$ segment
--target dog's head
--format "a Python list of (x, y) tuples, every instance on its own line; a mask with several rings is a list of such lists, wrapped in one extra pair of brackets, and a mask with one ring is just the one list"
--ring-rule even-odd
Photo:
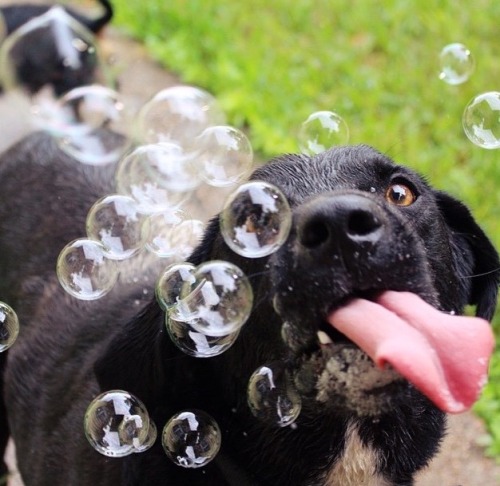
[(110, 2), (104, 1), (105, 13), (101, 18), (92, 20), (58, 6), (54, 7), (28, 5), (5, 7), (3, 11), (9, 35), (2, 43), (3, 81), (7, 88), (20, 85), (30, 94), (35, 94), (45, 87), (51, 86), (55, 95), (60, 96), (74, 88), (95, 82), (99, 66), (95, 35), (111, 20), (113, 13)]
[[(376, 319), (391, 319), (384, 314), (377, 318), (378, 310), (396, 305), (416, 314), (429, 312), (424, 301), (447, 314), (462, 314), (465, 306), (471, 304), (477, 306), (477, 315), (490, 320), (493, 314), (498, 284), (498, 258), (491, 244), (463, 205), (449, 196), (433, 189), (411, 169), (394, 164), (391, 160), (367, 146), (336, 148), (316, 156), (284, 156), (258, 169), (251, 178), (273, 183), (282, 190), (289, 202), (293, 213), (292, 229), (285, 244), (269, 257), (249, 260), (235, 255), (223, 242), (218, 230), (218, 220), (213, 221), (205, 240), (192, 257), (194, 263), (215, 259), (232, 260), (248, 274), (256, 294), (253, 313), (240, 338), (241, 343), (252, 343), (253, 351), (245, 344), (234, 355), (239, 362), (229, 364), (234, 369), (242, 368), (254, 356), (253, 364), (278, 359), (285, 360), (293, 371), (295, 384), (303, 395), (310, 398), (314, 409), (349, 410), (364, 415), (375, 415), (408, 398), (408, 382), (390, 367), (381, 369), (354, 343), (335, 327), (336, 310), (348, 307), (354, 299), (370, 302), (363, 317), (366, 339), (378, 339), (370, 329), (383, 327)], [(394, 345), (403, 347), (414, 336), (398, 329), (399, 337), (393, 336)], [(431, 359), (424, 349), (421, 356), (415, 341), (415, 359)], [(440, 324), (437, 315), (426, 314), (426, 319), (437, 319), (432, 325), (437, 329)], [(425, 372), (416, 361), (413, 374)]]
[[(246, 407), (246, 388), (250, 375), (258, 366), (280, 360), (288, 369), (303, 400), (303, 412), (306, 416), (349, 414), (374, 417), (409, 402), (431, 407), (429, 402), (393, 367), (379, 368), (346, 330), (340, 331), (334, 324), (341, 310), (349, 309), (353, 301), (369, 303), (359, 328), (366, 328), (369, 341), (388, 314), (377, 315), (381, 307), (401, 317), (405, 312), (425, 315), (431, 322), (435, 317), (428, 309), (439, 309), (442, 314), (461, 314), (467, 305), (475, 305), (479, 316), (490, 320), (495, 309), (499, 276), (499, 260), (496, 252), (465, 206), (449, 196), (434, 189), (412, 170), (394, 163), (387, 157), (367, 146), (336, 148), (316, 156), (294, 155), (280, 157), (255, 171), (251, 179), (271, 182), (284, 193), (292, 209), (292, 228), (286, 242), (273, 254), (264, 258), (249, 259), (235, 254), (225, 243), (220, 233), (218, 217), (210, 222), (203, 240), (189, 260), (196, 265), (209, 260), (229, 260), (246, 272), (254, 291), (254, 306), (250, 317), (232, 348), (220, 356), (208, 360), (189, 358), (194, 364), (181, 380), (190, 393), (173, 399), (173, 407), (196, 406), (197, 399), (216, 409), (210, 396), (223, 397), (228, 410), (241, 410)], [(157, 388), (167, 388), (171, 379), (177, 383), (183, 372), (180, 368), (171, 374), (173, 350), (164, 332), (158, 332), (164, 317), (155, 304), (130, 326), (136, 330), (118, 338), (97, 369), (103, 388), (123, 387), (145, 398), (159, 396)], [(132, 353), (143, 353), (147, 345), (157, 351), (148, 356), (144, 368), (125, 364)], [(402, 365), (413, 368), (418, 376), (420, 362)], [(397, 337), (396, 346), (413, 337)], [(439, 328), (440, 320), (428, 323)], [(168, 371), (160, 373), (151, 371), (158, 368)], [(155, 321), (149, 328), (144, 321)]]

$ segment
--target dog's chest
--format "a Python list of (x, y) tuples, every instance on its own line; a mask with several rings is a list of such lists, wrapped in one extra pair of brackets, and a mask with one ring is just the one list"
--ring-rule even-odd
[(351, 424), (347, 427), (346, 438), (346, 444), (342, 455), (334, 464), (330, 471), (323, 476), (321, 484), (325, 486), (391, 486), (380, 474), (378, 471), (379, 458), (375, 450), (363, 444), (361, 440), (355, 425)]

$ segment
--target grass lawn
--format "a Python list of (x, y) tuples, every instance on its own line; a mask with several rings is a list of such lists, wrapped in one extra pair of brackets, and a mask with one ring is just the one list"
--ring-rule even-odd
[[(472, 98), (483, 92), (500, 90), (500, 44), (498, 40), (500, 12), (500, 2), (494, 0), (458, 1), (447, 0), (409, 1), (294, 0), (240, 1), (204, 0), (115, 0), (117, 15), (115, 23), (142, 41), (153, 55), (169, 69), (179, 73), (184, 82), (204, 88), (216, 96), (227, 113), (230, 123), (246, 129), (260, 158), (267, 158), (279, 153), (298, 151), (297, 134), (300, 125), (313, 111), (332, 110), (344, 118), (350, 129), (350, 143), (367, 143), (425, 174), (431, 183), (459, 197), (468, 204), (496, 245), (500, 248), (500, 152), (476, 147), (464, 135), (461, 121), (464, 108)], [(439, 52), (450, 42), (462, 42), (472, 51), (476, 62), (475, 72), (465, 84), (452, 87), (439, 79)], [(486, 419), (492, 438), (488, 451), (500, 457), (500, 346), (493, 361), (490, 382), (476, 410)], [(498, 313), (494, 325), (500, 339), (500, 317)]]

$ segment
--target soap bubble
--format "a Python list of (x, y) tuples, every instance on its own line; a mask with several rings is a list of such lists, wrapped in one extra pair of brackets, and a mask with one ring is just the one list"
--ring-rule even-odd
[(198, 244), (203, 233), (204, 225), (200, 220), (184, 219), (184, 214), (178, 210), (172, 212), (162, 213), (151, 215), (146, 221), (143, 227), (143, 236), (145, 243), (145, 248), (160, 258), (174, 258), (177, 260), (185, 260), (192, 252)]
[(84, 418), (84, 431), (89, 442), (96, 451), (108, 457), (123, 457), (133, 453), (143, 451), (144, 445), (151, 442), (154, 429), (150, 432), (151, 423), (145, 406), (137, 397), (123, 390), (113, 390), (101, 394), (94, 399), (87, 408)]
[(148, 433), (146, 437), (140, 445), (134, 447), (133, 453), (140, 453), (144, 452), (148, 450), (153, 446), (156, 441), (158, 433), (156, 425), (150, 418), (149, 423), (149, 428)]
[(464, 132), (471, 142), (480, 147), (487, 149), (495, 149), (500, 148), (500, 92), (486, 92), (475, 97), (467, 106), (464, 111), (462, 121)]
[(344, 145), (348, 143), (349, 137), (349, 129), (345, 121), (336, 113), (329, 111), (319, 111), (310, 115), (304, 123), (302, 123), (299, 133), (299, 146), (301, 151), (308, 155), (314, 155), (323, 152), (336, 145)]
[(206, 128), (213, 125), (221, 125), (225, 123), (225, 116), (214, 97), (205, 91), (198, 88), (187, 86), (176, 86), (162, 90), (143, 106), (138, 116), (138, 135), (141, 142), (145, 143), (172, 142), (180, 144), (184, 148), (189, 147), (197, 136)]
[(201, 174), (204, 180), (210, 185), (217, 187), (222, 187), (234, 184), (243, 178), (251, 168), (253, 161), (253, 151), (249, 140), (243, 132), (235, 128), (228, 126), (213, 126), (205, 129), (197, 139), (193, 155), (197, 162), (201, 167)]
[[(60, 113), (54, 115), (60, 118), (51, 124), (53, 133), (61, 149), (69, 155), (81, 162), (92, 165), (103, 165), (115, 162), (120, 158), (129, 145), (129, 139), (127, 135), (127, 125), (125, 105), (120, 94), (109, 88), (96, 85), (77, 87), (66, 94), (60, 99)], [(58, 129), (54, 131), (54, 123), (57, 123)]]
[(138, 202), (140, 211), (146, 213), (162, 212), (180, 206), (186, 199), (188, 194), (184, 191), (173, 190), (166, 180), (170, 180), (171, 174), (164, 178), (161, 171), (162, 161), (170, 157), (174, 157), (179, 148), (171, 144), (151, 144), (138, 147), (119, 162), (115, 177), (118, 191), (133, 198)]
[(4, 352), (13, 345), (17, 338), (19, 333), (19, 323), (17, 315), (13, 309), (8, 305), (6, 303), (0, 302), (0, 352)]
[(207, 465), (210, 461), (214, 459), (219, 451), (221, 443), (221, 433), (218, 424), (211, 416), (204, 412), (199, 410), (187, 410), (176, 414), (168, 421), (163, 430), (162, 437), (162, 442), (166, 455), (177, 465), (187, 468), (198, 468)]
[(161, 308), (166, 311), (172, 306), (176, 304), (181, 293), (183, 285), (187, 284), (190, 286), (195, 283), (196, 279), (194, 275), (195, 270), (195, 266), (189, 263), (176, 263), (167, 267), (158, 280), (155, 290), (156, 299)]
[(118, 275), (118, 270), (115, 261), (105, 257), (106, 251), (102, 243), (92, 240), (82, 238), (75, 240), (67, 245), (61, 252), (58, 258), (56, 267), (58, 279), (64, 290), (74, 297), (83, 300), (95, 300), (100, 298), (109, 292), (116, 282)]
[(441, 71), (439, 77), (442, 80), (451, 85), (458, 85), (467, 81), (474, 70), (475, 65), (473, 57), (469, 49), (464, 45), (460, 43), (452, 43), (444, 47), (440, 54), (440, 63)]
[(285, 242), (290, 230), (292, 217), (289, 205), (285, 197), (279, 189), (268, 183), (260, 181), (253, 181), (240, 186), (228, 199), (220, 215), (220, 223), (221, 233), (227, 245), (238, 254), (250, 258), (259, 258), (273, 253)]
[(172, 341), (179, 349), (188, 355), (199, 358), (207, 358), (217, 356), (229, 349), (234, 343), (238, 337), (239, 331), (233, 333), (226, 336), (209, 336), (196, 330), (187, 323), (178, 321), (170, 317), (168, 311), (165, 322), (167, 330)]
[(253, 414), (258, 418), (268, 423), (275, 424), (281, 427), (287, 426), (293, 423), (299, 415), (301, 410), (301, 398), (294, 386), (291, 378), (283, 363), (278, 362), (274, 362), (267, 365), (259, 367), (252, 375), (249, 381), (248, 390), (248, 404)]
[(0, 68), (1, 84), (7, 89), (11, 89), (21, 86), (32, 95), (48, 85), (53, 87), (56, 96), (60, 96), (73, 88), (89, 84), (96, 79), (105, 80), (105, 74), (97, 52), (93, 33), (84, 26), (59, 6), (55, 6), (42, 15), (33, 18), (17, 29), (3, 41), (0, 51)]
[(185, 284), (182, 288), (179, 303), (170, 309), (170, 315), (173, 319), (190, 324), (196, 331), (211, 336), (221, 337), (236, 332), (244, 325), (250, 314), (253, 302), (253, 293), (251, 285), (242, 271), (232, 263), (221, 261), (210, 261), (202, 264), (194, 271), (195, 282), (189, 286)]
[(94, 204), (87, 215), (86, 226), (87, 234), (88, 238), (101, 242), (105, 249), (107, 257), (112, 259), (121, 260), (126, 259), (136, 254), (143, 247), (142, 230), (142, 226), (144, 222), (144, 216), (138, 212), (137, 204), (131, 197), (120, 195), (111, 195), (100, 199)]
[(178, 253), (179, 247), (183, 243), (178, 240), (183, 230), (181, 226), (184, 220), (184, 215), (182, 211), (178, 210), (174, 210), (151, 215), (147, 218), (142, 228), (143, 238), (145, 242), (145, 248), (154, 254), (161, 258), (165, 258), (172, 257)]
[(185, 260), (190, 256), (201, 241), (204, 231), (205, 225), (201, 220), (195, 219), (188, 219), (180, 223), (171, 239), (172, 245), (177, 248), (176, 257), (180, 260)]

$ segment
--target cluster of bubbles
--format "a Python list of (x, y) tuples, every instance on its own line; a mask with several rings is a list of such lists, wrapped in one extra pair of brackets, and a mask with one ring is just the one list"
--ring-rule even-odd
[[(118, 262), (136, 256), (144, 249), (158, 258), (182, 261), (186, 259), (199, 241), (204, 225), (200, 220), (190, 218), (184, 207), (189, 204), (190, 197), (203, 183), (219, 189), (236, 185), (250, 171), (253, 161), (253, 151), (248, 139), (240, 130), (223, 124), (225, 117), (214, 98), (203, 90), (188, 86), (175, 86), (161, 91), (142, 107), (137, 117), (136, 129), (132, 137), (120, 132), (115, 127), (127, 128), (129, 124), (120, 115), (126, 112), (117, 92), (99, 85), (74, 89), (59, 100), (65, 117), (61, 122), (60, 109), (48, 125), (59, 142), (60, 147), (82, 163), (101, 164), (116, 162), (115, 178), (117, 193), (98, 200), (88, 213), (86, 224), (87, 237), (69, 243), (60, 254), (57, 265), (57, 273), (63, 288), (75, 297), (85, 300), (97, 299), (109, 292), (116, 282), (119, 269)], [(97, 137), (92, 144), (86, 136)]]
[[(492, 91), (478, 94), (465, 107), (462, 118), (462, 124), (464, 132), (469, 140), (477, 146), (487, 149), (500, 149), (500, 92)], [(460, 43), (452, 43), (445, 46), (440, 53), (440, 71), (439, 78), (450, 85), (459, 85), (467, 81), (475, 70), (475, 62), (472, 53), (466, 46)]]
[[(134, 395), (124, 390), (112, 390), (103, 393), (92, 400), (87, 409), (84, 418), (84, 429), (87, 440), (94, 449), (101, 454), (108, 457), (118, 458), (144, 452), (150, 449), (156, 441), (158, 435), (156, 425), (150, 417), (145, 405)], [(175, 464), (187, 468), (196, 468), (205, 466), (217, 455), (221, 444), (221, 433), (217, 422), (208, 414), (199, 410), (186, 410), (173, 415), (163, 428), (161, 440), (165, 453)]]
[(17, 339), (19, 332), (19, 323), (17, 315), (11, 307), (4, 302), (0, 302), (0, 353), (5, 351), (11, 347)]

